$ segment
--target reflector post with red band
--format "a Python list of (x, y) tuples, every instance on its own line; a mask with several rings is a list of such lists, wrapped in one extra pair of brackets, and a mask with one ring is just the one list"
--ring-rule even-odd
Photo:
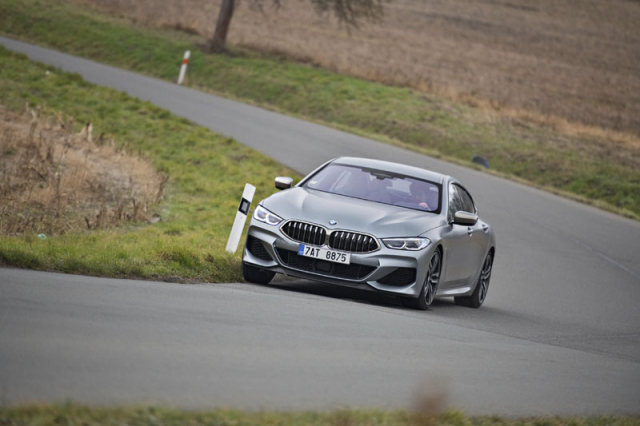
[(181, 85), (183, 81), (186, 72), (188, 61), (190, 57), (190, 51), (186, 51), (184, 55), (183, 62), (180, 69), (179, 77), (177, 83), (179, 85)]

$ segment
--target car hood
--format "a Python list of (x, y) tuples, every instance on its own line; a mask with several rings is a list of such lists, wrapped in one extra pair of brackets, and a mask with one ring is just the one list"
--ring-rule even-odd
[[(261, 202), (264, 207), (286, 220), (291, 219), (297, 219), (321, 225), (329, 229), (340, 229), (358, 231), (371, 234), (379, 238), (396, 237), (411, 237), (418, 236), (429, 230), (447, 224), (442, 215), (419, 211), (411, 209), (363, 200), (299, 187), (295, 187), (275, 194)], [(335, 220), (337, 225), (330, 225), (329, 220)]]

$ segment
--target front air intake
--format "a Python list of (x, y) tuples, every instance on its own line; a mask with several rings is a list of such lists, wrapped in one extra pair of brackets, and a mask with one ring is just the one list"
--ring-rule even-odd
[(320, 275), (350, 280), (360, 280), (370, 275), (377, 267), (353, 263), (348, 265), (330, 262), (325, 261), (321, 259), (315, 259), (298, 255), (297, 252), (279, 248), (277, 248), (277, 253), (282, 263), (287, 267)]

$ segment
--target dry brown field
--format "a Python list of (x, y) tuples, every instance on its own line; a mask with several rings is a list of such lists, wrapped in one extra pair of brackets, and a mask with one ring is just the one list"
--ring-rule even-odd
[[(241, 1), (231, 25), (229, 40), (231, 44), (280, 53), (342, 73), (447, 96), (452, 99), (557, 127), (568, 133), (586, 132), (604, 139), (599, 129), (614, 130), (613, 139), (626, 139), (625, 132), (635, 143), (640, 132), (640, 2), (634, 0), (394, 0), (385, 6), (385, 15), (382, 23), (364, 23), (359, 30), (347, 31), (330, 16), (317, 16), (309, 2), (282, 0), (282, 7), (277, 12), (267, 0), (263, 12), (252, 10), (249, 1)], [(221, 0), (86, 0), (102, 9), (130, 17), (145, 25), (180, 28), (207, 36), (212, 34)]]

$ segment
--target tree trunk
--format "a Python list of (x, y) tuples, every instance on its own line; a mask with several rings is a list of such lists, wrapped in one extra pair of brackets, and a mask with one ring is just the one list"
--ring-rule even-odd
[(226, 41), (234, 9), (234, 0), (222, 0), (221, 7), (216, 27), (212, 38), (209, 43), (209, 50), (212, 52), (219, 52), (225, 50)]

